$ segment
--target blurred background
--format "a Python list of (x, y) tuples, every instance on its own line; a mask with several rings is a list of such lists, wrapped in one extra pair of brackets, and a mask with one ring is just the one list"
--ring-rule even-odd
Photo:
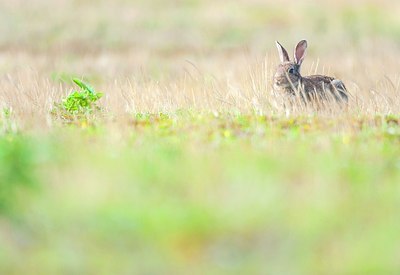
[[(235, 67), (238, 61), (244, 58), (248, 61), (255, 56), (260, 59), (268, 54), (275, 63), (276, 57), (274, 41), (279, 40), (291, 53), (298, 40), (305, 38), (309, 40), (309, 53), (308, 64), (321, 57), (323, 66), (336, 68), (344, 66), (343, 72), (364, 71), (369, 62), (361, 58), (385, 57), (393, 62), (397, 59), (400, 40), (400, 3), (394, 0), (308, 1), (274, 1), (264, 0), (212, 1), (204, 0), (172, 1), (134, 1), (118, 0), (114, 1), (66, 0), (49, 1), (45, 0), (24, 1), (20, 0), (3, 0), (0, 4), (0, 25), (1, 71), (5, 72), (17, 66), (30, 66), (47, 72), (93, 74), (100, 78), (136, 74), (142, 70), (153, 77), (180, 73), (188, 60), (201, 68), (217, 74), (223, 68)], [(374, 65), (379, 67), (383, 64), (374, 60)]]

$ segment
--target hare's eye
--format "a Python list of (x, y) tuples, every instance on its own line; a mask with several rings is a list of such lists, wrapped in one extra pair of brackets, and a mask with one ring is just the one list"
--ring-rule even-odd
[(294, 72), (294, 68), (292, 67), (288, 69), (288, 73), (293, 74)]

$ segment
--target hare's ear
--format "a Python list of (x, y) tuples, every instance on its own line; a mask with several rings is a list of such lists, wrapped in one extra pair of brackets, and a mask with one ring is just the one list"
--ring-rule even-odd
[(307, 47), (307, 41), (305, 40), (301, 40), (297, 45), (295, 49), (294, 55), (294, 59), (296, 63), (296, 64), (301, 65), (305, 56), (305, 52)]
[(285, 62), (289, 61), (289, 56), (287, 52), (281, 44), (277, 41), (276, 42), (275, 40), (276, 44), (279, 54), (280, 60), (282, 63)]

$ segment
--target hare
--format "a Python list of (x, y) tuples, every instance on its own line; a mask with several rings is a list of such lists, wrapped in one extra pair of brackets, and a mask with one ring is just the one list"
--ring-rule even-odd
[(348, 101), (348, 97), (346, 88), (344, 84), (341, 80), (332, 77), (321, 75), (301, 76), (300, 72), (300, 68), (305, 56), (307, 45), (307, 40), (301, 40), (294, 49), (294, 61), (290, 61), (288, 53), (280, 43), (276, 40), (276, 46), (277, 46), (281, 63), (277, 67), (274, 77), (274, 90), (286, 94), (293, 95), (300, 95), (303, 100), (307, 101), (323, 99), (333, 99), (337, 102), (344, 103)]

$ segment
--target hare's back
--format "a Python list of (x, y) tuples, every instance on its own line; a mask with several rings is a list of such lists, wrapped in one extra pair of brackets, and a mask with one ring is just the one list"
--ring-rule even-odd
[(305, 80), (311, 84), (319, 84), (317, 83), (324, 84), (330, 84), (335, 78), (323, 75), (310, 75), (312, 76), (308, 76), (304, 77), (304, 81)]
[(309, 93), (313, 93), (317, 92), (319, 94), (325, 94), (329, 92), (333, 95), (336, 100), (343, 100), (347, 101), (347, 92), (346, 88), (344, 84), (341, 80), (331, 77), (322, 75), (314, 75), (308, 76), (303, 78), (303, 83), (305, 91)]
[(303, 86), (306, 92), (309, 93), (315, 93), (315, 92), (319, 93), (323, 93), (327, 90), (329, 90), (334, 87), (332, 87), (332, 82), (334, 78), (326, 76), (320, 75), (313, 75), (311, 76), (303, 77), (302, 82), (303, 82)]

